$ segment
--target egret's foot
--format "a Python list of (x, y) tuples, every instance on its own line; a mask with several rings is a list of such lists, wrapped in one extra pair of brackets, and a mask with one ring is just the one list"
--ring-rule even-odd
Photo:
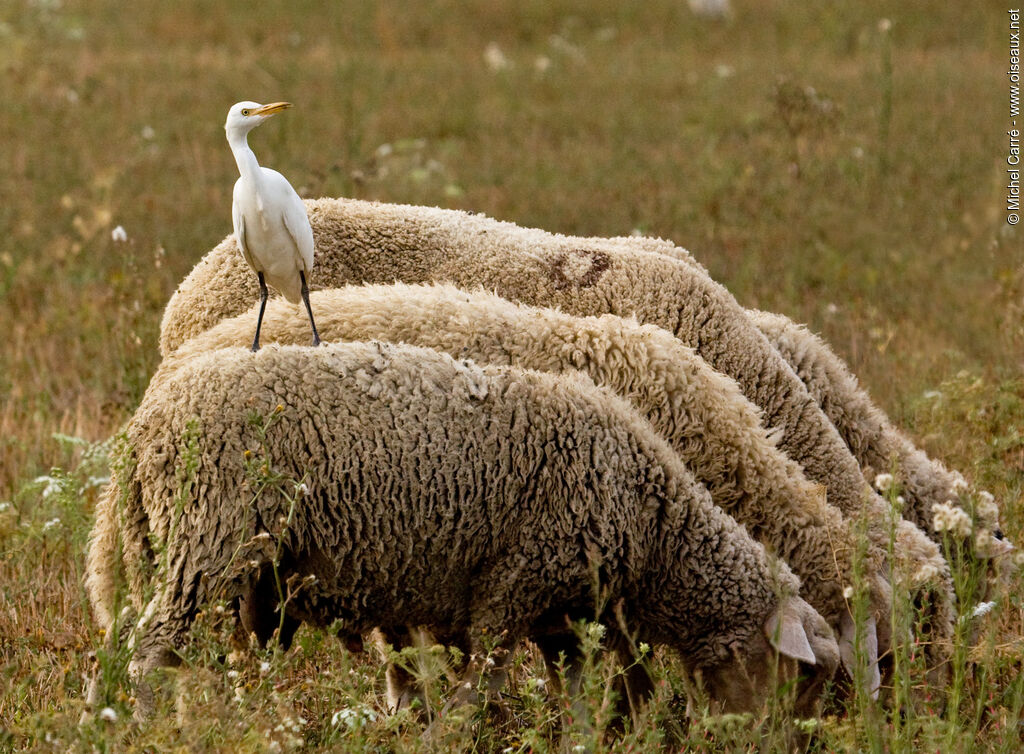
[(254, 342), (252, 346), (251, 345), (251, 350), (253, 353), (257, 352), (260, 348), (259, 344), (255, 342)]
[(315, 335), (312, 344), (313, 348), (314, 347), (320, 346), (322, 343), (318, 335)]

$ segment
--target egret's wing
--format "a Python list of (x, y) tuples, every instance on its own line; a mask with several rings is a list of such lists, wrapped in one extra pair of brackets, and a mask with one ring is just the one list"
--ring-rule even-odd
[(245, 261), (251, 268), (258, 271), (258, 269), (249, 251), (246, 240), (244, 221), (244, 216), (241, 205), (241, 179), (236, 183), (233, 195), (232, 214), (233, 226), (238, 246)]
[(298, 256), (297, 263), (303, 271), (308, 281), (313, 266), (314, 248), (314, 239), (305, 206), (300, 198), (293, 192), (291, 199), (283, 204), (283, 221), (295, 245)]

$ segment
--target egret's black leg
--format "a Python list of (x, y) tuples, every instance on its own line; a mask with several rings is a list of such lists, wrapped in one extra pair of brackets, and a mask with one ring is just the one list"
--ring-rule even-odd
[(262, 272), (257, 272), (260, 289), (260, 307), (255, 335), (251, 351), (255, 352), (260, 348), (259, 344), (261, 327), (266, 305), (268, 298), (268, 290)]
[(301, 295), (307, 311), (311, 325), (313, 336), (313, 346), (318, 346), (321, 342), (315, 323), (309, 299), (309, 293), (307, 284), (304, 273), (301, 269), (299, 272), (301, 284)]

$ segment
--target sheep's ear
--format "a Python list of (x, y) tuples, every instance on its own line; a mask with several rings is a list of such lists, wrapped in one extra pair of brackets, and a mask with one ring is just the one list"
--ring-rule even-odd
[[(874, 617), (869, 617), (866, 622), (862, 647), (868, 663), (868, 676), (865, 680), (865, 687), (863, 691), (869, 694), (874, 700), (878, 697), (881, 681), (878, 659), (878, 648), (877, 625)], [(840, 655), (844, 667), (851, 678), (856, 678), (856, 657), (855, 653), (856, 625), (851, 614), (847, 611), (843, 616), (839, 643)]]
[(765, 632), (769, 641), (776, 650), (782, 654), (809, 664), (816, 664), (816, 658), (811, 646), (798, 611), (790, 599), (785, 599), (776, 610), (768, 619), (765, 626)]

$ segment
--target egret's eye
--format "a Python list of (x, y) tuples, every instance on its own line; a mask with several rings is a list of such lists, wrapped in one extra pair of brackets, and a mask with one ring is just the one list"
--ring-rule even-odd
[(248, 109), (243, 109), (242, 108), (241, 113), (243, 116), (247, 116), (250, 114), (250, 110)]

